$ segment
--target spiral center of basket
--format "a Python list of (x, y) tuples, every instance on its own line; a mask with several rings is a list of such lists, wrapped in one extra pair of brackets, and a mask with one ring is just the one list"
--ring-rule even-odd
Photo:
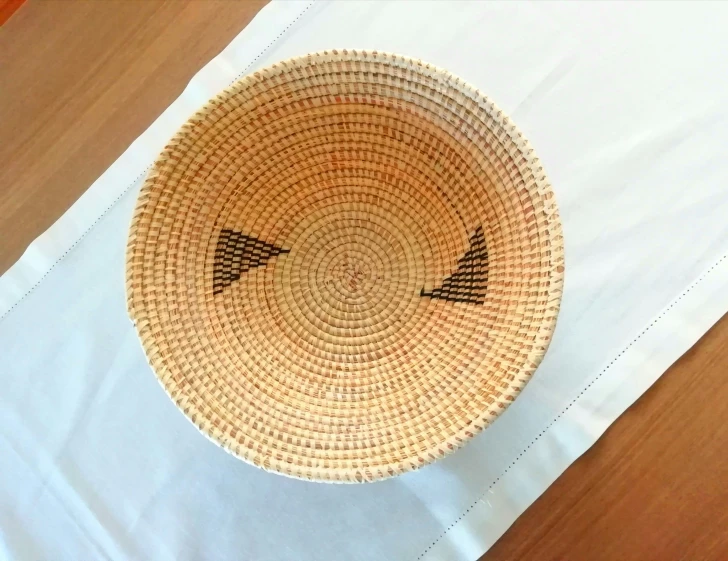
[(352, 206), (359, 189), (338, 187), (331, 190), (318, 189), (317, 193), (326, 201), (319, 207), (298, 216), (284, 240), (291, 245), (291, 253), (275, 263), (273, 302), (298, 338), (306, 342), (301, 347), (306, 353), (335, 352), (337, 357), (363, 364), (369, 361), (374, 353), (387, 352), (387, 334), (397, 318), (410, 318), (420, 305), (419, 286), (425, 280), (418, 280), (417, 271), (422, 269), (420, 251), (416, 256), (406, 248), (417, 238), (397, 215), (401, 211), (393, 206), (387, 209), (380, 204), (369, 203)]
[(373, 266), (370, 258), (354, 248), (350, 251), (345, 251), (337, 261), (327, 275), (327, 285), (345, 299), (354, 298), (368, 294), (374, 286), (377, 278), (374, 273)]

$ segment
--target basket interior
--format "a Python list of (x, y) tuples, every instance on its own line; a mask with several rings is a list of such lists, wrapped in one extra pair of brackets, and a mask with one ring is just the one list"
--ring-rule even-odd
[(327, 481), (372, 481), (415, 469), (446, 454), (489, 424), (516, 396), (538, 365), (548, 345), (559, 305), (563, 267), (561, 231), (553, 193), (533, 152), (510, 120), (483, 95), (450, 74), (416, 60), (374, 53), (345, 51), (321, 53), (281, 63), (242, 79), (191, 118), (163, 151), (141, 192), (130, 233), (127, 272), (128, 307), (150, 362), (170, 396), (204, 433), (242, 459), (288, 476)]

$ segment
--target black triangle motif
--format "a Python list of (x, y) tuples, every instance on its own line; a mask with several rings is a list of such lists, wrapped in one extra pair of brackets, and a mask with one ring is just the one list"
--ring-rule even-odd
[(223, 229), (220, 233), (215, 251), (213, 273), (213, 294), (218, 294), (252, 268), (264, 266), (272, 258), (291, 251), (246, 235), (241, 232), (229, 229)]
[(476, 304), (484, 304), (487, 287), (488, 275), (488, 255), (482, 226), (479, 226), (470, 238), (470, 248), (458, 261), (458, 266), (455, 272), (444, 280), (441, 287), (428, 292), (421, 288), (420, 296), (441, 299), (453, 302), (460, 302)]

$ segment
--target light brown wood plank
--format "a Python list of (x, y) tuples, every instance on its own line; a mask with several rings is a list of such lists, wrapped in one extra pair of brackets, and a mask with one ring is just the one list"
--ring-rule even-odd
[(728, 319), (726, 315), (611, 426), (602, 438), (561, 476), (519, 519), (481, 561), (525, 560), (552, 561), (561, 560), (610, 561), (620, 560), (691, 561), (728, 561)]
[(49, 227), (182, 91), (193, 75), (233, 39), (262, 7), (266, 0), (76, 0), (70, 1), (40, 0), (26, 2), (0, 30), (0, 229), (0, 273), (14, 263), (31, 241)]

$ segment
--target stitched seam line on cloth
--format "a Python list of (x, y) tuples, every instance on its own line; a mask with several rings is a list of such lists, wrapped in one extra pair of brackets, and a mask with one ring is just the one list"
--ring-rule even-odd
[(490, 491), (510, 470), (521, 458), (558, 420), (568, 412), (571, 408), (623, 355), (682, 299), (728, 257), (728, 252), (720, 258), (706, 271), (692, 283), (657, 316), (604, 367), (580, 392), (519, 454), (505, 469), (500, 475), (493, 480), (490, 484), (466, 510), (453, 522), (417, 557), (415, 561), (420, 561), (446, 536), (448, 532), (462, 521), (470, 512), (473, 508), (481, 502), (486, 493)]
[[(61, 255), (35, 283), (0, 316), (0, 322), (4, 320), (10, 313), (14, 309), (28, 296), (38, 287), (49, 274), (85, 237), (99, 222), (102, 218), (108, 214), (113, 208), (130, 189), (137, 182), (153, 167), (150, 165), (145, 168), (112, 202), (76, 240)], [(281, 31), (228, 85), (231, 85), (245, 75), (258, 59), (270, 49), (286, 32), (295, 23), (313, 6), (316, 0), (313, 0), (285, 27)], [(35, 243), (36, 239), (31, 243)]]
[(4, 320), (10, 313), (14, 309), (29, 295), (33, 292), (54, 269), (85, 237), (100, 221), (118, 203), (134, 184), (142, 178), (151, 168), (150, 165), (135, 178), (93, 222), (61, 255), (35, 283), (0, 317), (0, 321)]

